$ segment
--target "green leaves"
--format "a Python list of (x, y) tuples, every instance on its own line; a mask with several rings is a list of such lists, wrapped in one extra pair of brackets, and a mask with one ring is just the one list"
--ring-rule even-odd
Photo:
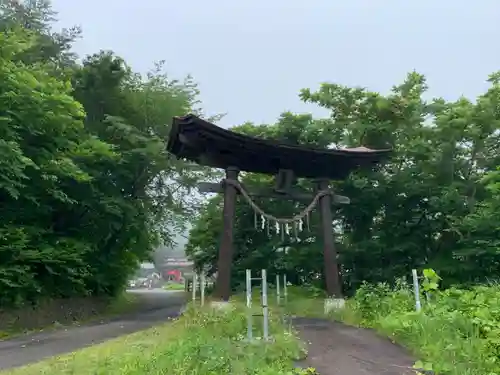
[(423, 269), (423, 275), (424, 279), (422, 283), (422, 288), (424, 292), (429, 293), (437, 291), (439, 287), (439, 282), (441, 279), (433, 269)]
[(0, 284), (0, 306), (36, 302), (42, 298), (120, 293), (140, 261), (148, 259), (160, 241), (170, 242), (174, 233), (196, 209), (188, 206), (193, 202), (188, 193), (200, 174), (199, 169), (188, 168), (185, 162), (172, 160), (166, 153), (166, 138), (172, 117), (195, 111), (197, 88), (190, 79), (180, 82), (167, 78), (159, 66), (147, 76), (135, 75), (122, 59), (106, 51), (87, 57), (82, 65), (76, 62), (69, 51), (72, 40), (79, 34), (77, 29), (55, 33), (50, 30), (52, 15), (48, 2), (7, 2), (0, 4), (0, 112)]
[[(409, 273), (410, 269), (426, 264), (443, 276), (445, 285), (460, 283), (466, 284), (497, 277), (500, 267), (499, 249), (500, 175), (496, 168), (500, 163), (498, 152), (500, 145), (500, 85), (492, 74), (491, 87), (474, 101), (463, 98), (453, 102), (439, 98), (428, 101), (423, 98), (427, 89), (426, 77), (411, 71), (402, 83), (394, 86), (391, 93), (384, 95), (359, 88), (324, 82), (316, 92), (305, 88), (300, 95), (303, 101), (316, 104), (330, 111), (329, 118), (315, 119), (310, 115), (282, 114), (275, 124), (258, 126), (248, 123), (232, 129), (249, 135), (292, 143), (326, 148), (362, 146), (394, 149), (393, 155), (387, 162), (372, 170), (355, 172), (345, 181), (331, 182), (335, 190), (351, 199), (351, 204), (335, 208), (345, 286), (351, 292), (363, 281), (377, 282), (391, 280)], [(273, 267), (278, 261), (267, 253), (280, 242), (275, 237), (267, 238), (253, 228), (253, 212), (238, 204), (235, 241), (243, 259), (235, 264), (236, 268), (252, 264), (257, 267)], [(313, 226), (309, 245), (298, 246), (312, 262), (310, 276), (314, 278), (323, 267), (320, 254), (320, 245), (315, 239), (317, 228)], [(265, 205), (276, 216), (299, 212), (295, 203), (265, 200)], [(216, 242), (221, 234), (214, 229), (204, 243), (210, 243), (208, 259), (215, 259)], [(245, 182), (260, 181), (256, 176), (244, 175)], [(311, 189), (310, 181), (300, 181), (301, 186)], [(269, 186), (271, 181), (261, 180), (257, 186)], [(204, 222), (215, 220), (202, 215)], [(429, 281), (429, 289), (436, 286), (434, 281)]]

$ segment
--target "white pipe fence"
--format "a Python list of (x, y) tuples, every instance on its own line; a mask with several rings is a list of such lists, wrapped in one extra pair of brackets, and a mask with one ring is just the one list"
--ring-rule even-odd
[(418, 274), (416, 269), (412, 269), (412, 274), (414, 291), (415, 303), (415, 308), (417, 312), (420, 312), (422, 307), (421, 306), (420, 294), (419, 285), (419, 281)]
[[(247, 318), (247, 338), (249, 341), (253, 340), (253, 325), (254, 317), (262, 316), (263, 320), (262, 333), (263, 331), (263, 338), (266, 342), (271, 339), (269, 332), (269, 317), (268, 294), (268, 289), (267, 270), (262, 268), (260, 277), (253, 278), (251, 269), (246, 269), (246, 296)], [(252, 281), (261, 281), (261, 298), (262, 314), (254, 314), (252, 308)], [(283, 275), (283, 284), (280, 283), (280, 275), (276, 275), (276, 299), (278, 306), (282, 305), (282, 291), (285, 304), (288, 298), (287, 289), (287, 282), (286, 275)]]
[(204, 273), (200, 273), (202, 274), (194, 274), (191, 283), (192, 300), (193, 304), (195, 304), (197, 299), (197, 292), (199, 286), (200, 302), (200, 306), (204, 306), (205, 302), (206, 282), (206, 277)]

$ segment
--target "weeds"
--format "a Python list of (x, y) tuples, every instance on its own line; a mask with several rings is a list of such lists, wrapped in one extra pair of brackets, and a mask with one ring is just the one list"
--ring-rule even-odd
[(439, 292), (436, 286), (436, 278), (428, 272), (425, 282), (432, 291), (432, 299), (423, 305), (422, 313), (415, 312), (413, 292), (409, 286), (402, 282), (393, 287), (383, 283), (375, 285), (364, 284), (357, 292), (356, 296), (347, 303), (347, 309), (340, 318), (348, 322), (376, 329), (393, 340), (406, 346), (423, 359), (419, 365), (425, 368), (431, 368), (438, 374), (465, 375), (500, 375), (500, 286), (482, 286), (467, 290), (453, 288)]

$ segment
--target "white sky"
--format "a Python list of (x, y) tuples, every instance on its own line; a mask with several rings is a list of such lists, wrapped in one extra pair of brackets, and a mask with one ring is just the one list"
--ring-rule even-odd
[(64, 26), (83, 25), (84, 39), (75, 47), (80, 54), (94, 53), (101, 49), (111, 49), (126, 59), (136, 69), (143, 72), (152, 67), (154, 61), (166, 60), (168, 72), (177, 78), (191, 73), (200, 84), (205, 111), (209, 114), (228, 113), (221, 123), (226, 126), (239, 124), (248, 121), (272, 123), (283, 110), (324, 114), (318, 108), (301, 103), (297, 96), (298, 91), (305, 87), (315, 88), (321, 82), (330, 81), (344, 84), (366, 86), (373, 90), (385, 92), (402, 80), (407, 72), (415, 69), (428, 77), (432, 95), (454, 99), (462, 95), (473, 97), (485, 90), (487, 75), (500, 68), (500, 21), (500, 0), (469, 1), (465, 0), (386, 0), (382, 1), (364, 0), (335, 1), (329, 0), (258, 0), (246, 1), (214, 0), (210, 1), (194, 0), (177, 1), (155, 0), (129, 1), (108, 0), (104, 1), (92, 0), (81, 1), (53, 0), (54, 7), (60, 14), (60, 24)]

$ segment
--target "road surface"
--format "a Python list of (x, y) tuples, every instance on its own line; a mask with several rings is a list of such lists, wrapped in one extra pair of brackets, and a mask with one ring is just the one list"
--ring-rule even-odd
[(350, 326), (324, 319), (302, 318), (294, 318), (293, 324), (302, 340), (308, 344), (308, 357), (299, 364), (302, 368), (314, 367), (321, 375), (416, 375), (417, 371), (412, 368), (415, 361), (405, 349), (378, 335), (374, 331)]
[(71, 327), (54, 331), (31, 334), (8, 340), (0, 341), (0, 370), (21, 366), (39, 361), (45, 358), (73, 351), (102, 342), (126, 334), (149, 328), (174, 317), (178, 316), (185, 302), (185, 293), (176, 291), (166, 291), (161, 289), (129, 291), (137, 295), (141, 302), (139, 310), (133, 313), (123, 317), (78, 327)]

